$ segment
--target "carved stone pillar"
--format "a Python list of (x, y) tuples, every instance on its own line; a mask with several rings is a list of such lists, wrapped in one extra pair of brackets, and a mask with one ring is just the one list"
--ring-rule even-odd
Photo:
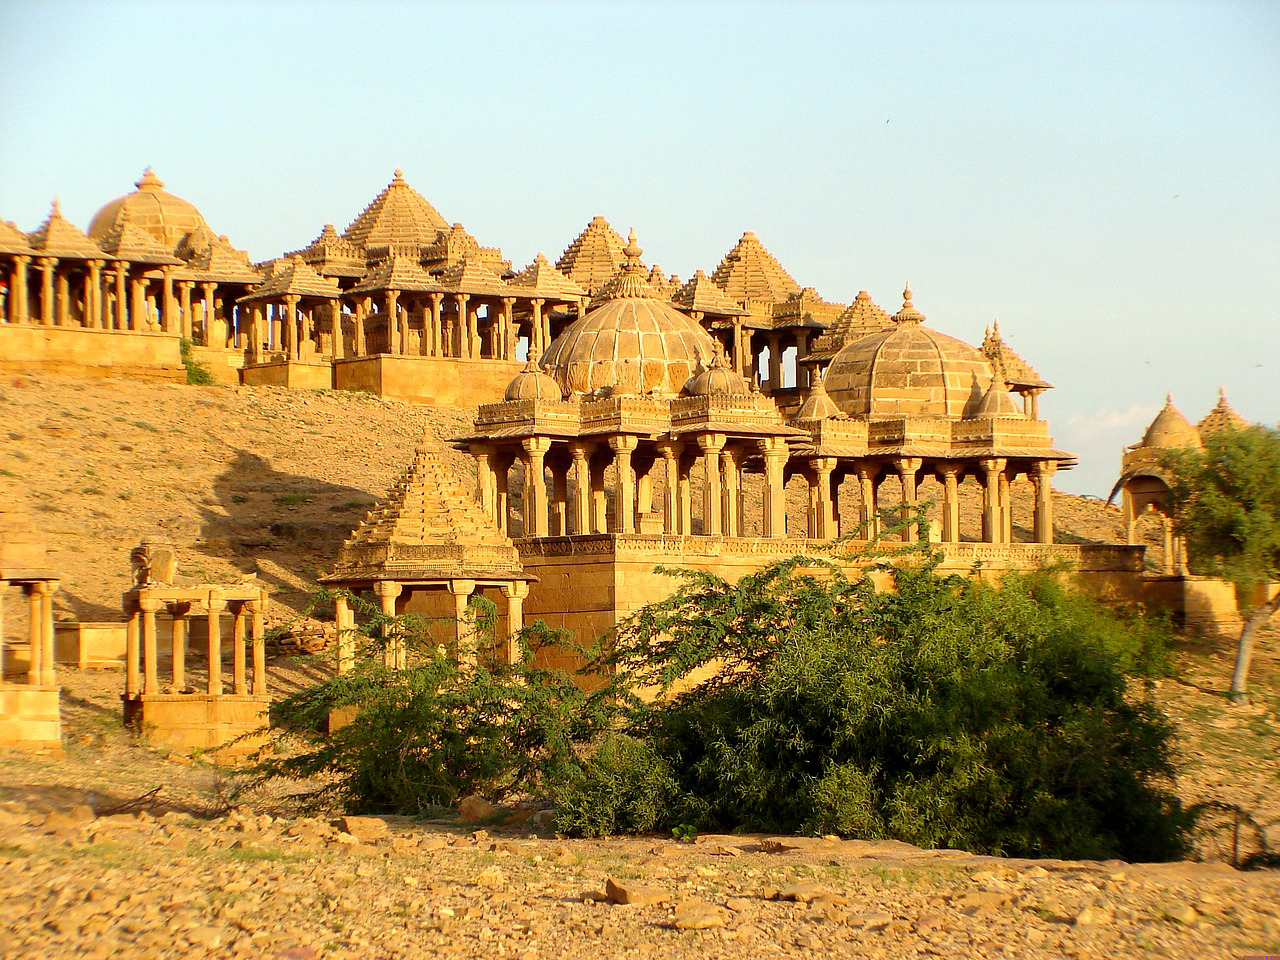
[(515, 665), (521, 658), (522, 652), (519, 648), (518, 637), (524, 626), (523, 603), (529, 593), (529, 585), (527, 581), (513, 581), (502, 586), (501, 591), (507, 602), (507, 635), (501, 651), (504, 662)]
[(683, 444), (669, 442), (658, 445), (664, 461), (664, 480), (665, 484), (664, 507), (664, 532), (668, 534), (676, 534), (680, 532), (679, 489), (680, 457), (683, 450)]
[(175, 692), (181, 692), (185, 687), (185, 661), (188, 633), (187, 615), (190, 609), (190, 604), (180, 603), (170, 603), (169, 610), (172, 618), (171, 631), (171, 651), (172, 681)]
[(901, 500), (900, 513), (901, 520), (905, 525), (899, 537), (904, 542), (916, 542), (918, 538), (918, 531), (914, 523), (906, 522), (912, 518), (917, 504), (917, 476), (923, 461), (919, 458), (899, 458), (894, 464), (899, 475)]
[(123, 330), (129, 329), (127, 294), (127, 264), (123, 261), (117, 261), (113, 263), (115, 284), (115, 295), (114, 304), (115, 314), (114, 329)]
[(762, 441), (761, 445), (764, 456), (765, 472), (764, 536), (774, 538), (786, 537), (785, 468), (789, 455), (786, 440), (775, 437)]
[(233, 688), (235, 695), (242, 696), (248, 694), (248, 685), (246, 681), (245, 631), (245, 603), (241, 602), (235, 605), (233, 612)]
[(544, 471), (545, 464), (544, 459), (551, 446), (550, 437), (532, 437), (524, 440), (522, 444), (525, 456), (524, 525), (524, 536), (529, 537), (543, 537), (547, 535), (548, 520), (547, 495)]
[[(383, 624), (383, 636), (386, 641), (384, 652), (384, 665), (389, 668), (403, 669), (407, 662), (407, 652), (402, 638), (392, 635), (390, 624)], [(381, 611), (384, 617), (391, 618), (396, 617), (396, 601), (402, 591), (402, 585), (393, 581), (376, 581), (374, 585), (374, 592), (379, 597)]]
[(126, 673), (125, 696), (130, 699), (137, 696), (140, 692), (140, 670), (139, 666), (140, 652), (140, 636), (142, 616), (140, 607), (129, 611), (126, 623)]
[(39, 266), (41, 270), (41, 303), (40, 324), (47, 326), (52, 325), (54, 321), (54, 270), (57, 259), (43, 256), (39, 261)]
[(356, 642), (354, 617), (344, 592), (339, 592), (335, 598), (335, 627), (337, 636), (338, 656), (337, 670), (340, 675), (351, 671), (355, 664), (355, 646)]
[(265, 630), (264, 625), (266, 601), (264, 592), (262, 600), (250, 601), (247, 606), (251, 616), (251, 633), (253, 648), (253, 672), (252, 693), (256, 696), (263, 696), (267, 694), (265, 660)]
[(703, 535), (718, 535), (722, 533), (722, 514), (723, 510), (722, 497), (723, 486), (720, 464), (720, 454), (725, 444), (725, 436), (718, 434), (700, 434), (697, 439), (702, 454), (705, 476), (703, 491)]
[(554, 529), (554, 536), (565, 536), (569, 535), (568, 518), (568, 474), (571, 462), (559, 459), (549, 464), (552, 477), (551, 516), (551, 525)]
[(722, 533), (727, 536), (738, 537), (742, 535), (740, 506), (741, 488), (741, 475), (737, 457), (733, 451), (727, 448), (720, 453), (720, 467), (723, 480), (722, 502), (721, 506), (722, 518)]
[(211, 589), (206, 600), (207, 606), (208, 641), (208, 693), (213, 696), (223, 695), (223, 688), (221, 665), (221, 615), (225, 605), (224, 595), (219, 591)]
[(495, 496), (493, 472), (490, 461), (493, 448), (483, 444), (472, 444), (469, 449), (476, 464), (477, 474), (477, 491), (478, 501), (485, 512), (496, 520), (495, 513)]
[(631, 533), (635, 531), (635, 474), (631, 458), (633, 452), (639, 444), (635, 436), (620, 435), (609, 438), (609, 444), (615, 455), (615, 464), (618, 480), (618, 486), (615, 507), (615, 528), (622, 533)]
[(768, 386), (770, 395), (782, 389), (782, 366), (781, 335), (777, 333), (770, 333), (767, 338), (769, 353), (769, 375)]
[(1012, 534), (1012, 508), (1010, 471), (1006, 470), (1001, 473), (998, 479), (998, 487), (1000, 499), (1000, 543), (1011, 543), (1013, 539)]
[(15, 324), (31, 322), (29, 303), (28, 278), (28, 266), (33, 258), (25, 255), (18, 255), (13, 258), (11, 271), (10, 294), (8, 305), (8, 314), (9, 322)]
[(84, 326), (91, 329), (100, 329), (102, 325), (101, 296), (101, 269), (104, 261), (92, 260), (87, 263), (88, 270), (85, 277), (84, 298), (85, 315), (83, 319)]
[(159, 692), (157, 669), (157, 645), (156, 614), (160, 607), (160, 601), (149, 598), (140, 598), (139, 605), (142, 611), (142, 630), (143, 694), (155, 694)]
[(193, 330), (191, 310), (191, 294), (194, 282), (185, 280), (178, 283), (180, 299), (180, 318), (179, 327), (182, 337), (189, 340), (193, 339)]
[(869, 540), (879, 535), (879, 522), (877, 498), (877, 481), (879, 477), (879, 469), (872, 465), (860, 464), (857, 468), (860, 492), (860, 502), (859, 521), (863, 537)]
[(938, 467), (937, 472), (943, 484), (942, 523), (942, 541), (946, 543), (954, 543), (959, 541), (960, 522), (959, 517), (959, 498), (958, 493), (960, 465), (944, 464)]
[(454, 598), (455, 608), (455, 644), (452, 653), (453, 657), (461, 662), (472, 664), (476, 663), (476, 639), (474, 621), (468, 609), (469, 601), (477, 586), (474, 580), (449, 580), (448, 589)]
[(574, 514), (573, 533), (580, 535), (591, 533), (591, 512), (590, 455), (592, 451), (592, 445), (573, 441), (570, 445), (574, 475)]
[(999, 478), (1008, 462), (1002, 458), (980, 460), (980, 465), (984, 474), (983, 518), (982, 531), (983, 542), (996, 543), (1000, 542), (1001, 527), (1000, 494)]
[(833, 457), (818, 457), (810, 462), (814, 495), (811, 499), (811, 513), (809, 523), (809, 536), (816, 539), (829, 539), (835, 536), (834, 514), (832, 500), (832, 475), (837, 462)]
[(1035, 487), (1034, 542), (1048, 544), (1054, 542), (1053, 513), (1053, 504), (1051, 480), (1058, 466), (1054, 461), (1039, 461), (1035, 466), (1032, 478)]

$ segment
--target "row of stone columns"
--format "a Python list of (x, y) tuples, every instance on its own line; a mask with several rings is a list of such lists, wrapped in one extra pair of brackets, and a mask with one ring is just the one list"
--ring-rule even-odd
[[(13, 581), (23, 588), (28, 602), (29, 628), (29, 654), (27, 680), (28, 686), (51, 687), (56, 685), (54, 617), (52, 600), (58, 585), (57, 580), (34, 580), (30, 581)], [(5, 594), (12, 581), (6, 580), (0, 580), (0, 684), (4, 683), (3, 670), (5, 638), (4, 605)]]
[[(230, 335), (231, 321), (218, 313), (217, 283), (173, 278), (170, 267), (161, 267), (159, 294), (152, 292), (153, 277), (130, 276), (128, 260), (63, 260), (53, 257), (11, 256), (4, 319), (11, 324), (32, 324), (121, 331), (161, 331), (191, 339), (206, 346), (224, 347)], [(39, 273), (37, 311), (32, 311), (32, 293), (29, 272), (33, 262)], [(73, 291), (72, 272), (78, 272), (77, 289)], [(193, 297), (199, 288), (199, 300)]]
[[(262, 602), (254, 600), (226, 600), (218, 591), (211, 591), (200, 599), (205, 604), (208, 633), (208, 675), (206, 691), (209, 695), (223, 695), (221, 623), (223, 612), (229, 608), (233, 616), (232, 651), (233, 655), (232, 692), (236, 695), (266, 695), (264, 611)], [(186, 688), (185, 654), (188, 635), (188, 618), (193, 601), (189, 599), (169, 599), (141, 596), (126, 623), (126, 697), (160, 694), (156, 613), (166, 609), (172, 618), (171, 643), (172, 686), (180, 692)], [(246, 633), (252, 641), (252, 678), (246, 672)]]
[[(474, 620), (469, 611), (469, 604), (478, 587), (477, 580), (460, 578), (442, 581), (434, 586), (444, 585), (454, 599), (455, 637), (450, 652), (454, 657), (475, 663), (477, 641)], [(506, 663), (513, 663), (520, 657), (515, 638), (524, 627), (523, 604), (528, 595), (529, 587), (527, 581), (517, 580), (498, 584), (507, 606), (507, 633), (499, 644), (499, 653)], [(338, 673), (346, 673), (354, 667), (357, 641), (356, 618), (345, 593), (339, 592), (335, 599), (335, 616), (338, 644)], [(372, 588), (384, 617), (391, 618), (397, 616), (397, 601), (405, 591), (406, 585), (396, 581), (374, 581)], [(404, 670), (408, 662), (407, 650), (403, 637), (383, 633), (386, 642), (383, 658), (384, 667)]]

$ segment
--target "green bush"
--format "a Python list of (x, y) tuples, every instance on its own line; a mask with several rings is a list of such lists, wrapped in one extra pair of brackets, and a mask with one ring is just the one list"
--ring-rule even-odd
[(189, 385), (199, 385), (204, 386), (216, 384), (216, 380), (206, 366), (193, 355), (193, 342), (183, 337), (180, 341), (180, 356), (186, 370), (186, 380)]
[[(577, 762), (575, 748), (599, 735), (610, 715), (608, 705), (581, 690), (562, 672), (533, 668), (532, 657), (538, 647), (562, 641), (541, 627), (526, 630), (529, 656), (514, 665), (470, 666), (438, 651), (428, 633), (430, 622), (414, 616), (385, 617), (376, 608), (348, 595), (353, 606), (365, 614), (354, 670), (288, 697), (273, 710), (273, 720), (288, 735), (303, 738), (286, 752), (262, 761), (258, 770), (264, 777), (321, 777), (325, 784), (313, 797), (332, 799), (353, 812), (385, 811), (416, 815), (450, 806), (469, 793), (480, 793), (492, 800), (545, 792), (547, 783), (565, 779)], [(406, 645), (410, 661), (404, 670), (382, 665), (388, 636)], [(348, 721), (330, 733), (325, 733), (336, 711)], [(482, 630), (492, 622), (482, 609), (477, 620)], [(330, 602), (332, 596), (320, 595), (316, 603)]]
[(646, 833), (671, 820), (678, 795), (676, 780), (666, 760), (658, 755), (647, 742), (611, 732), (583, 765), (569, 768), (567, 776), (551, 784), (548, 794), (557, 809), (555, 824), (558, 830), (569, 834), (594, 837), (623, 833)]
[[(700, 829), (826, 832), (1018, 856), (1160, 859), (1181, 855), (1189, 820), (1168, 788), (1173, 771), (1170, 725), (1128, 680), (1164, 670), (1166, 637), (1158, 624), (1111, 612), (1047, 573), (1007, 576), (998, 584), (940, 575), (934, 559), (891, 569), (894, 591), (876, 591), (869, 576), (850, 581), (834, 566), (798, 560), (777, 564), (731, 585), (709, 574), (682, 572), (683, 587), (671, 598), (641, 611), (622, 626), (609, 661), (633, 693), (642, 683), (677, 692), (649, 705), (631, 698), (629, 732), (644, 741), (675, 777), (680, 802), (663, 805), (654, 827), (671, 828), (685, 818)], [(712, 677), (688, 686), (694, 670), (717, 665)], [(558, 802), (575, 810), (586, 804), (561, 791)], [(591, 797), (602, 793), (588, 778), (580, 786)]]

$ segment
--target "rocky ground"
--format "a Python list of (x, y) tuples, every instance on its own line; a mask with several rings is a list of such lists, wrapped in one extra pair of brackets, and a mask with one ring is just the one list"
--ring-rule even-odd
[[(1280, 953), (1280, 872), (1232, 870), (1230, 863), (1280, 842), (1280, 630), (1272, 626), (1260, 640), (1249, 706), (1229, 707), (1223, 695), (1231, 665), (1231, 638), (1188, 639), (1178, 652), (1178, 671), (1151, 692), (1178, 728), (1182, 768), (1175, 788), (1186, 803), (1205, 806), (1194, 862), (1164, 865), (1000, 860), (889, 844), (751, 837), (702, 837), (692, 845), (656, 838), (572, 842), (538, 834), (538, 820), (507, 829), (486, 823), (338, 820), (339, 810), (302, 813), (283, 787), (252, 790), (242, 776), (141, 746), (120, 725), (121, 678), (115, 673), (61, 669), (65, 748), (60, 758), (0, 753), (0, 958), (248, 956), (292, 960), (308, 957), (746, 955), (1108, 957), (1133, 953), (1173, 957), (1226, 957)], [(128, 576), (128, 549), (144, 536), (161, 533), (176, 541), (185, 574), (216, 579), (256, 571), (272, 590), (279, 624), (295, 618), (341, 542), (408, 460), (416, 442), (463, 433), (470, 413), (431, 410), (355, 395), (259, 389), (204, 388), (22, 377), (0, 383), (0, 478), (18, 491), (51, 544), (51, 563), (63, 577), (59, 613), (86, 620), (116, 619)], [(1057, 513), (1063, 539), (1116, 540), (1119, 513), (1094, 501), (1058, 496)], [(277, 697), (327, 675), (324, 662), (278, 655), (270, 663), (270, 688)]]

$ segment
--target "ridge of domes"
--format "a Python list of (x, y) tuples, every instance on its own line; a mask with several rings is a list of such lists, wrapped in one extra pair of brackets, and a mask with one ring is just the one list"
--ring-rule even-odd
[(135, 226), (147, 232), (166, 253), (173, 253), (185, 236), (207, 226), (203, 216), (193, 204), (164, 190), (165, 183), (148, 167), (135, 185), (135, 192), (114, 199), (101, 207), (91, 220), (87, 234), (91, 240), (99, 241), (111, 234), (127, 210), (129, 218)]
[(1177, 408), (1170, 392), (1167, 396), (1165, 404), (1148, 427), (1139, 446), (1166, 449), (1199, 448), (1203, 446), (1199, 432)]

